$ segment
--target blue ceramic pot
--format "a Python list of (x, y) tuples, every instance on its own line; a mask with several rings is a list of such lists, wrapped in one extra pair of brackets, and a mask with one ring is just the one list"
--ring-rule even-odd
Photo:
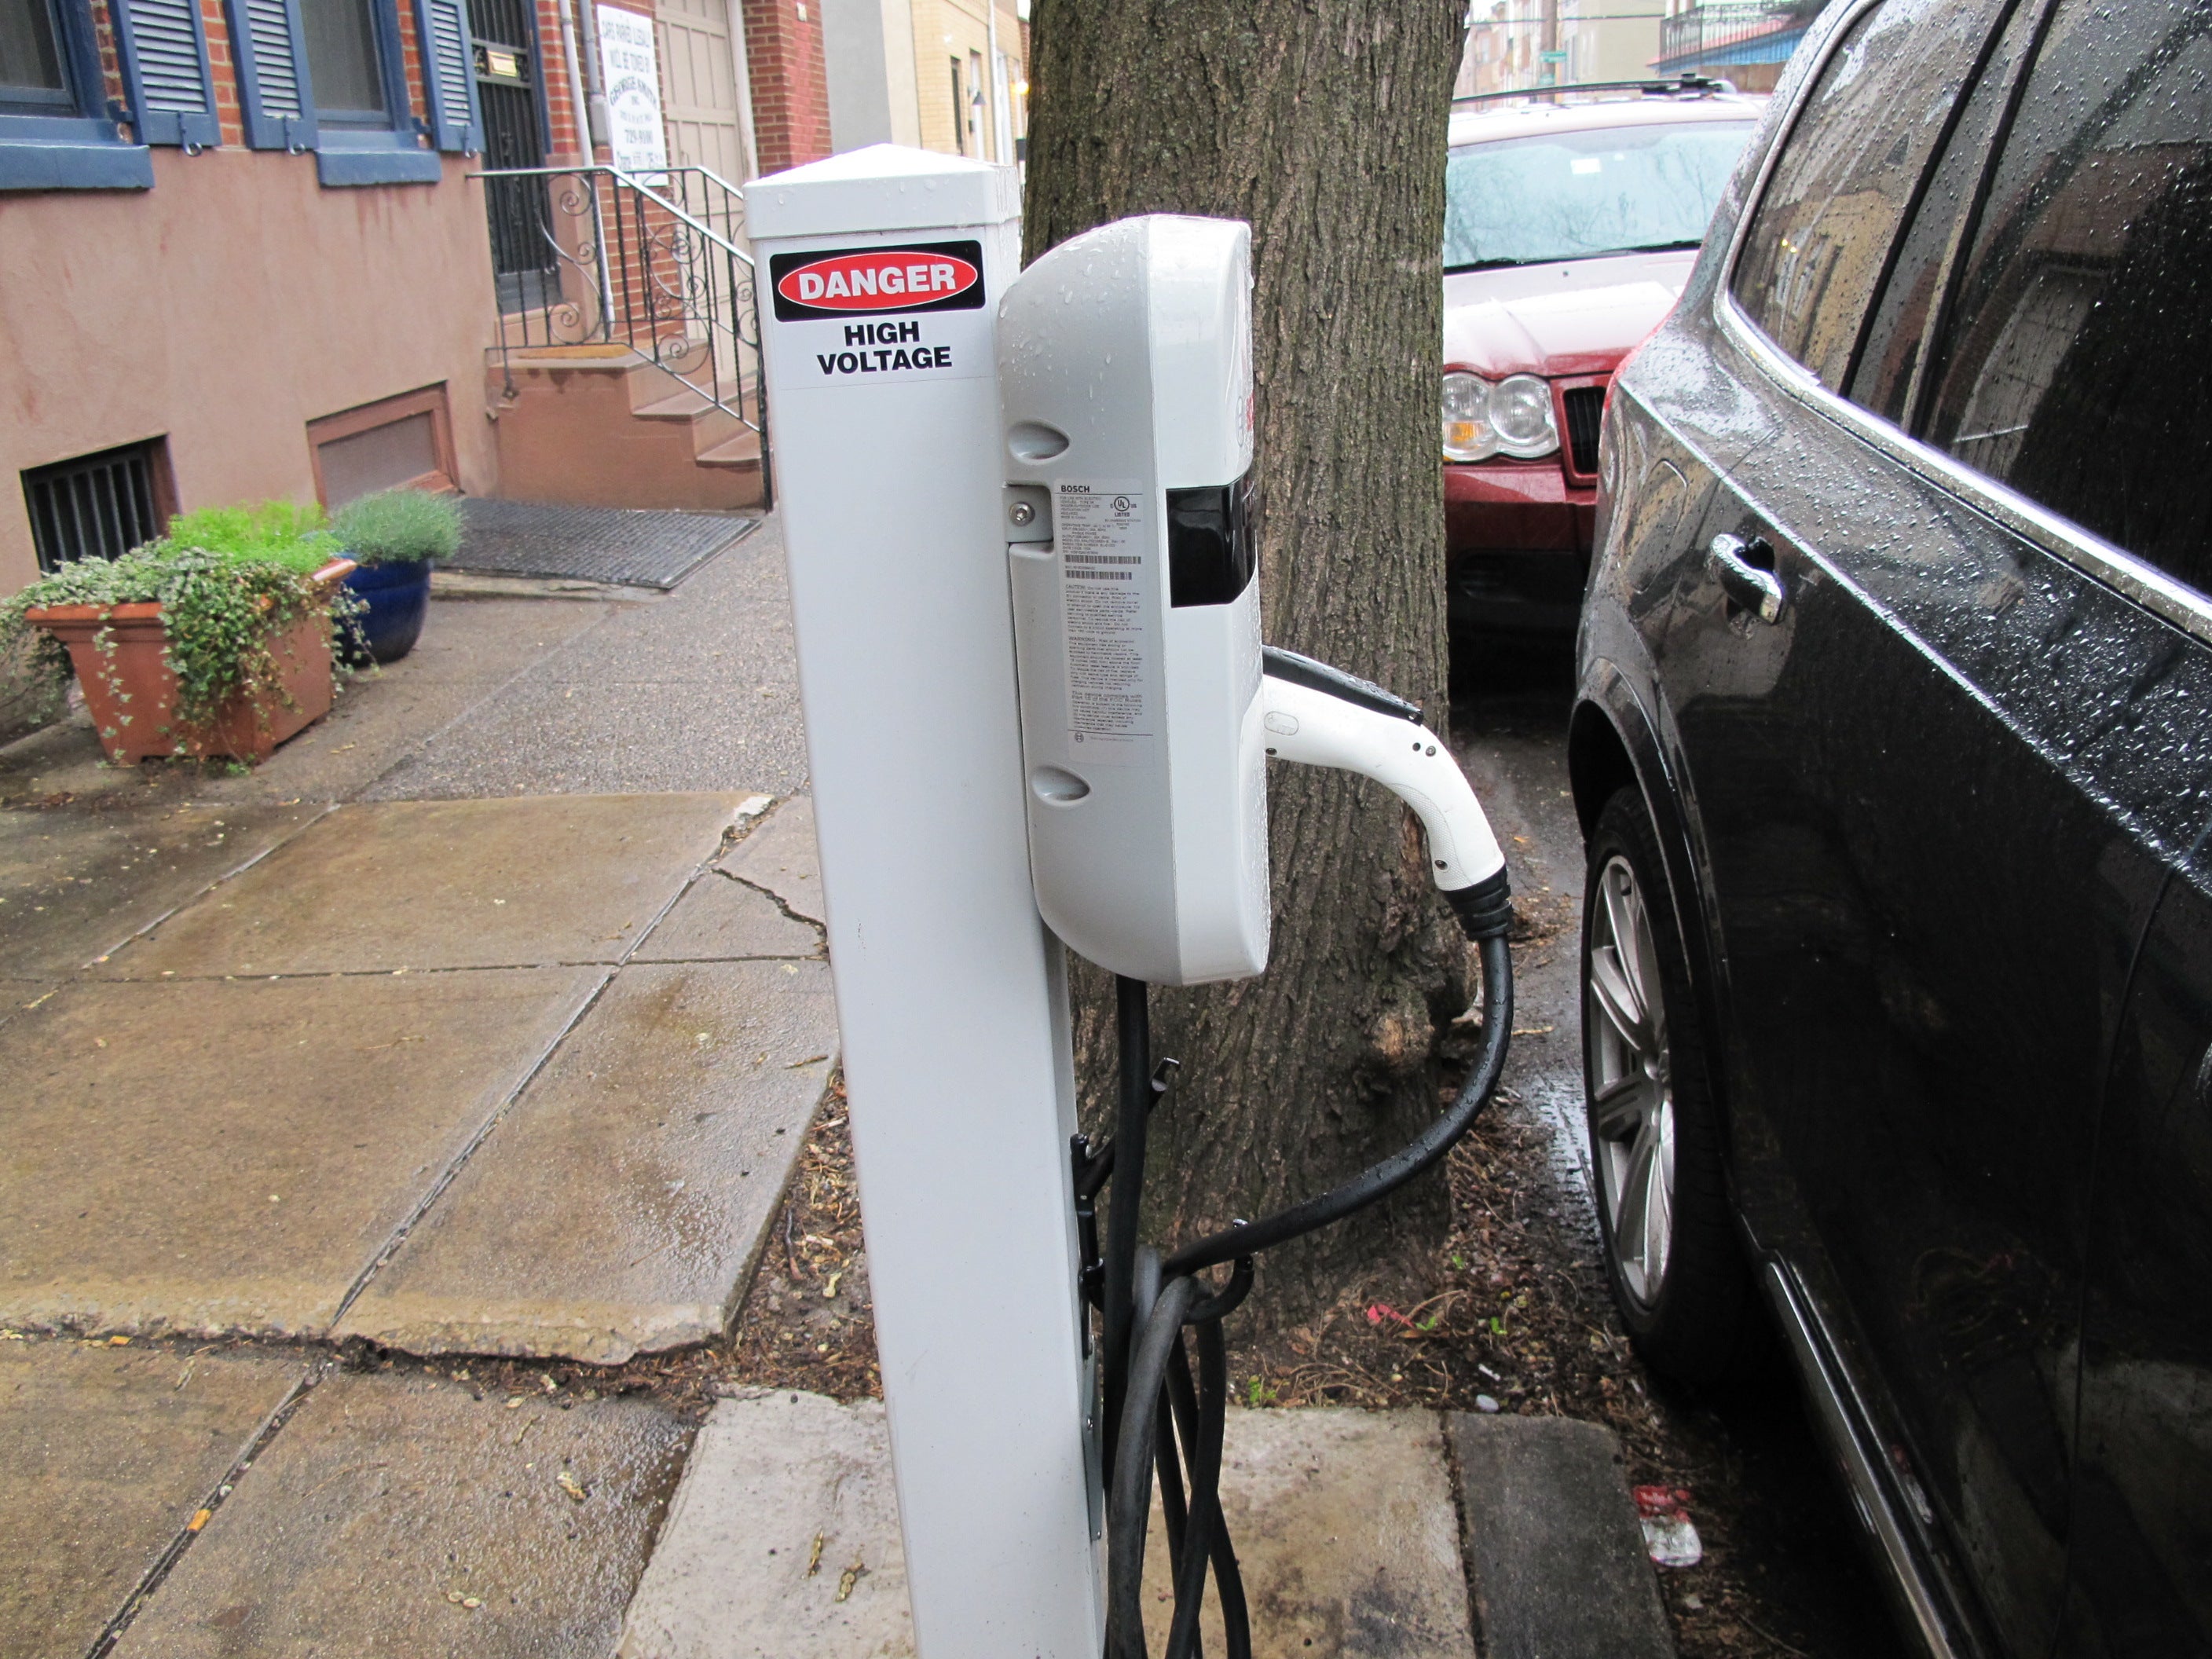
[(427, 610), (431, 560), (360, 566), (343, 579), (345, 586), (364, 602), (368, 609), (339, 631), (342, 653), (358, 665), (370, 660), (381, 664), (398, 660), (410, 651), (419, 637)]

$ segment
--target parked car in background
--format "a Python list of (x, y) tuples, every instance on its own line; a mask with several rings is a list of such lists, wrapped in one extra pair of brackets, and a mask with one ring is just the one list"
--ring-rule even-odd
[(1735, 95), (1723, 82), (1688, 80), (1462, 100), (1451, 118), (1445, 227), (1443, 435), (1447, 507), (1449, 616), (1454, 630), (1572, 630), (1587, 574), (1595, 499), (1599, 416), (1606, 385), (1620, 358), (1662, 320), (1686, 279), (1715, 204), (1765, 100)]
[(1692, 1379), (1726, 1372), (1769, 1304), (1918, 1642), (1932, 1655), (2163, 1656), (2212, 1650), (2212, 0), (1843, 0), (1810, 32), (1721, 206), (1681, 303), (1615, 379), (1601, 441), (1596, 561), (1581, 627), (1569, 763), (1589, 853), (1583, 957), (1589, 1122), (1609, 1275), (1632, 1335), (1653, 1364)]

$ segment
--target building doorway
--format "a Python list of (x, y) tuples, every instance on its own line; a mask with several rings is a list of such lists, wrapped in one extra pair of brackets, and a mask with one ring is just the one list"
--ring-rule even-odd
[(732, 186), (745, 184), (756, 173), (746, 138), (729, 15), (731, 0), (659, 0), (655, 15), (660, 58), (665, 123), (671, 160), (677, 167), (703, 167)]
[[(539, 167), (544, 164), (546, 133), (542, 88), (542, 61), (530, 0), (468, 0), (475, 75), (483, 129), (483, 163), (487, 170)], [(558, 258), (548, 222), (546, 180), (537, 179), (490, 179), (484, 180), (495, 278), (501, 314), (537, 308), (559, 299)]]

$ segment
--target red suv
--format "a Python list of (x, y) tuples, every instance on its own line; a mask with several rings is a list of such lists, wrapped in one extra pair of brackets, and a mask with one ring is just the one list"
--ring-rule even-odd
[(1688, 81), (1462, 99), (1453, 112), (1447, 179), (1442, 431), (1447, 505), (1449, 617), (1453, 632), (1572, 630), (1589, 562), (1597, 486), (1598, 433), (1606, 387), (1620, 361), (1664, 319), (1688, 277), (1710, 218), (1766, 100), (1735, 94), (1723, 82)]

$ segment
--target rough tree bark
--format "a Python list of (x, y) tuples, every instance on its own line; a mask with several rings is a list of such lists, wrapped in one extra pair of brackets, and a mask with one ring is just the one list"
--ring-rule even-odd
[[(1246, 219), (1254, 235), (1257, 470), (1265, 638), (1370, 677), (1444, 719), (1443, 523), (1438, 436), (1443, 164), (1464, 0), (1038, 0), (1032, 33), (1032, 107), (1024, 225), (1028, 258), (1091, 226), (1135, 213), (1169, 211)], [(1276, 928), (1270, 970), (1257, 981), (1152, 994), (1156, 1051), (1183, 1061), (1173, 1104), (1155, 1123), (1147, 1234), (1177, 1240), (1318, 1191), (1407, 1139), (1438, 1109), (1435, 1034), (1467, 1001), (1467, 952), (1428, 883), (1417, 827), (1388, 793), (1362, 781), (1276, 765), (1270, 788)], [(1265, 1322), (1296, 1322), (1333, 1298), (1364, 1263), (1440, 1236), (1447, 1208), (1440, 1179), (1431, 1176), (1397, 1200), (1262, 1263), (1255, 1307)], [(1112, 1085), (1111, 984), (1098, 971), (1078, 971), (1078, 1033), (1090, 1122)]]

